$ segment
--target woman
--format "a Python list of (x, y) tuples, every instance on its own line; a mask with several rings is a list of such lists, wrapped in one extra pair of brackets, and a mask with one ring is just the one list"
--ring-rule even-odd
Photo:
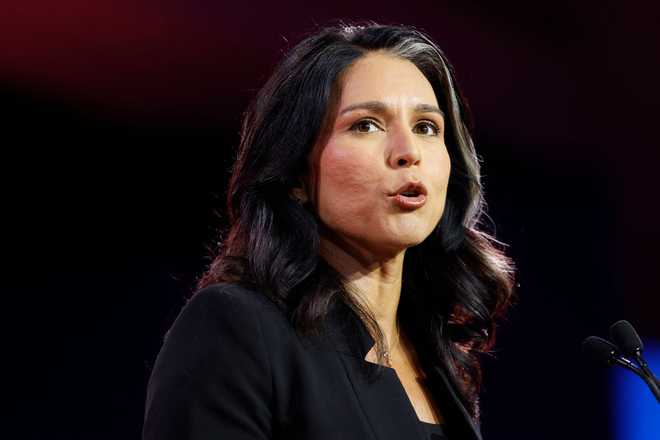
[(228, 190), (229, 231), (209, 269), (167, 335), (149, 381), (143, 439), (426, 439), (430, 438), (479, 439), (479, 356), (494, 344), (495, 321), (508, 308), (513, 288), (513, 263), (494, 245), (500, 243), (476, 227), (484, 210), (478, 163), (466, 120), (468, 116), (448, 61), (429, 38), (413, 28), (371, 25), (328, 27), (302, 41), (288, 53), (251, 105), (244, 118), (241, 141)]

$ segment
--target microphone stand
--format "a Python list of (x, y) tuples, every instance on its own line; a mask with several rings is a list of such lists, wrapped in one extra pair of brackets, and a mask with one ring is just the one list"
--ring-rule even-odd
[[(649, 367), (647, 362), (642, 356), (640, 350), (636, 350), (635, 355), (635, 359), (640, 368), (635, 370), (642, 370), (637, 373), (646, 383), (658, 402), (660, 404), (660, 382), (655, 376)], [(627, 358), (625, 361), (632, 364)], [(618, 361), (617, 364), (621, 365)]]
[[(649, 367), (642, 355), (643, 346), (641, 340), (631, 325), (626, 321), (619, 321), (612, 326), (611, 331), (617, 344), (616, 345), (604, 339), (594, 336), (590, 336), (583, 341), (583, 350), (597, 361), (610, 365), (617, 365), (632, 372), (643, 380), (646, 384), (658, 403), (660, 403), (660, 381), (655, 376)], [(634, 362), (629, 359), (632, 358)]]

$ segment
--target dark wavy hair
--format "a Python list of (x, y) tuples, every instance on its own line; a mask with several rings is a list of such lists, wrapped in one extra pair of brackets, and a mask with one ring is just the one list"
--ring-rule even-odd
[(480, 354), (488, 353), (494, 344), (496, 323), (510, 304), (514, 286), (514, 264), (502, 249), (505, 245), (480, 228), (485, 211), (479, 161), (473, 145), (468, 107), (458, 88), (452, 67), (440, 49), (422, 31), (406, 26), (388, 26), (369, 23), (365, 25), (339, 25), (324, 28), (305, 39), (290, 50), (258, 93), (244, 115), (239, 148), (228, 187), (227, 204), (229, 225), (213, 252), (212, 262), (197, 284), (198, 289), (219, 282), (239, 283), (262, 291), (284, 310), (294, 326), (302, 334), (318, 330), (332, 303), (339, 301), (350, 307), (375, 335), (378, 363), (383, 361), (384, 345), (382, 332), (367, 308), (345, 289), (343, 279), (319, 254), (321, 225), (313, 210), (292, 200), (290, 193), (308, 171), (308, 158), (315, 145), (321, 141), (338, 99), (340, 75), (357, 60), (372, 51), (383, 51), (413, 62), (430, 82), (446, 118), (446, 143), (452, 165), (443, 215), (432, 234), (422, 243), (407, 250), (404, 264), (402, 289), (397, 318), (402, 329), (414, 345), (424, 371), (429, 375), (441, 368), (458, 389), (461, 400), (474, 418), (479, 419), (478, 397), (481, 381)]

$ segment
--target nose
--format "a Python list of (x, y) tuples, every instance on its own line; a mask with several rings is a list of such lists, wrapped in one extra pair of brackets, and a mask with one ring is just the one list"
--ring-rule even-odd
[(391, 146), (388, 159), (389, 165), (393, 168), (403, 168), (418, 165), (421, 159), (421, 152), (415, 141), (413, 134), (408, 132), (404, 129), (392, 136), (390, 144)]

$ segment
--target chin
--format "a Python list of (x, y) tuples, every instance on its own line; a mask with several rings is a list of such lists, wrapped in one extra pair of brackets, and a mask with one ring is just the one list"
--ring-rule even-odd
[(405, 249), (416, 246), (420, 244), (425, 240), (427, 236), (425, 236), (420, 238), (416, 237), (405, 237), (406, 239), (401, 241), (401, 247)]
[(389, 239), (385, 240), (388, 244), (390, 248), (402, 251), (408, 248), (416, 246), (423, 242), (430, 234), (430, 231), (427, 235), (423, 230), (419, 230), (413, 231), (403, 231), (395, 233), (387, 234)]
[(409, 247), (417, 245), (424, 241), (432, 232), (435, 226), (427, 222), (411, 221), (413, 222), (407, 222), (395, 225), (384, 234), (386, 236), (393, 242), (399, 242), (402, 246)]

